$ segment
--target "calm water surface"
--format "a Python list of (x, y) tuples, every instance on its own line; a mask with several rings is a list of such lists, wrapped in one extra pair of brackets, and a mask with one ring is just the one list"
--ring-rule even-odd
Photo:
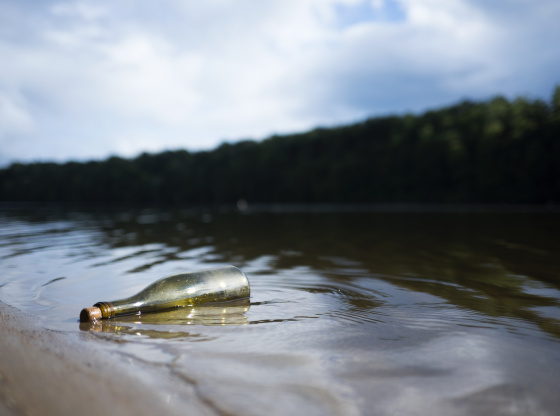
[[(44, 327), (72, 334), (94, 333), (107, 350), (171, 368), (187, 382), (196, 381), (200, 394), (224, 414), (319, 415), (555, 415), (560, 407), (560, 258), (558, 247), (560, 213), (323, 212), (247, 211), (129, 210), (0, 209), (0, 300), (37, 316)], [(82, 307), (130, 296), (158, 278), (175, 273), (224, 265), (237, 265), (250, 277), (252, 294), (250, 302), (215, 307), (201, 307), (80, 326), (76, 319)]]

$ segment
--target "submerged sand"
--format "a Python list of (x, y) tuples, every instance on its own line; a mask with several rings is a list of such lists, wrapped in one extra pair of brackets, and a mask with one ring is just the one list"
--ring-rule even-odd
[(0, 302), (0, 415), (107, 415), (185, 415), (209, 415), (222, 414), (197, 394), (197, 384), (191, 381), (179, 378), (166, 366), (155, 366), (122, 356), (103, 347), (103, 342), (86, 333), (70, 334), (41, 328), (34, 317), (10, 306)]

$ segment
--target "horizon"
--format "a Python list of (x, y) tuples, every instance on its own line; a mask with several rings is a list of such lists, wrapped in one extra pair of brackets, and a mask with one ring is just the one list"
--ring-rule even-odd
[(274, 134), (260, 138), (242, 138), (235, 140), (221, 141), (210, 148), (190, 149), (184, 147), (170, 148), (165, 148), (155, 151), (150, 151), (142, 150), (135, 154), (129, 155), (108, 154), (104, 157), (98, 158), (71, 159), (63, 160), (50, 159), (20, 161), (16, 160), (6, 164), (0, 163), (0, 169), (4, 169), (8, 168), (13, 164), (55, 163), (61, 165), (67, 163), (80, 163), (97, 162), (102, 163), (113, 157), (131, 161), (145, 154), (150, 155), (156, 155), (168, 152), (175, 152), (186, 151), (191, 154), (202, 152), (212, 152), (216, 150), (221, 146), (225, 144), (234, 145), (241, 142), (248, 141), (256, 143), (260, 143), (275, 137), (287, 137), (291, 136), (304, 135), (315, 130), (324, 129), (332, 129), (348, 127), (371, 120), (381, 119), (387, 117), (403, 117), (410, 115), (417, 117), (421, 117), (428, 113), (452, 108), (466, 102), (475, 103), (473, 104), (487, 103), (496, 98), (504, 98), (512, 103), (515, 99), (538, 100), (542, 101), (548, 106), (553, 95), (556, 89), (560, 89), (560, 84), (556, 85), (548, 98), (540, 98), (521, 96), (509, 98), (502, 95), (494, 95), (486, 99), (476, 100), (470, 100), (467, 98), (463, 98), (447, 105), (443, 105), (425, 109), (421, 111), (400, 113), (384, 114), (367, 117), (362, 119), (328, 126), (324, 125), (314, 126), (306, 130)]
[(560, 4), (547, 0), (536, 3), (451, 0), (442, 5), (434, 0), (340, 0), (274, 1), (263, 3), (216, 1), (193, 5), (168, 0), (151, 6), (130, 1), (116, 4), (106, 1), (72, 1), (0, 0), (0, 55), (4, 60), (0, 72), (0, 168), (15, 163), (104, 160), (112, 156), (131, 158), (142, 154), (186, 149), (191, 152), (216, 149), (220, 144), (249, 140), (260, 141), (275, 135), (299, 134), (316, 128), (341, 126), (390, 115), (419, 114), (463, 101), (486, 101), (494, 97), (538, 99), (548, 102), (560, 79), (557, 74), (560, 58), (555, 41), (560, 35)]

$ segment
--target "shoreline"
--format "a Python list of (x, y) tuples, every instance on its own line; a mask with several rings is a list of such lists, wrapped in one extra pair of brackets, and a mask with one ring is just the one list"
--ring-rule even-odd
[(96, 415), (131, 416), (160, 414), (171, 415), (183, 415), (187, 409), (190, 415), (212, 415), (221, 414), (196, 393), (196, 383), (190, 384), (174, 375), (170, 368), (143, 362), (103, 349), (103, 342), (90, 333), (68, 334), (42, 328), (35, 322), (32, 316), (0, 301), (0, 414), (8, 416), (55, 414), (60, 415)]
[(364, 202), (346, 203), (336, 202), (332, 203), (317, 202), (307, 203), (279, 202), (275, 203), (251, 202), (240, 208), (235, 204), (196, 204), (186, 207), (182, 204), (126, 203), (96, 203), (46, 202), (18, 202), (0, 201), (0, 210), (9, 213), (15, 212), (20, 213), (23, 209), (38, 213), (62, 209), (90, 213), (112, 211), (158, 210), (179, 211), (184, 213), (197, 214), (215, 211), (226, 213), (258, 214), (279, 213), (401, 213), (460, 214), (471, 213), (484, 214), (507, 213), (522, 213), (539, 214), (546, 213), (555, 214), (560, 213), (560, 204), (555, 202), (541, 203), (478, 203), (420, 202)]

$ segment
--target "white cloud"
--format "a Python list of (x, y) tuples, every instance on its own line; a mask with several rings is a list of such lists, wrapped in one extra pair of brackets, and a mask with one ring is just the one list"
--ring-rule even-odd
[(174, 53), (173, 47), (164, 40), (140, 35), (131, 35), (115, 43), (98, 48), (103, 57), (95, 66), (95, 73), (100, 89), (96, 95), (96, 99), (110, 106), (112, 110), (134, 119), (146, 117), (170, 125), (180, 124), (186, 114), (191, 113), (200, 100), (194, 87), (201, 71), (201, 58), (196, 55)]
[(5, 144), (3, 139), (7, 137), (15, 137), (31, 133), (34, 131), (34, 124), (33, 120), (25, 106), (25, 101), (21, 95), (16, 93), (11, 94), (0, 89), (0, 143)]
[(413, 110), (450, 103), (465, 96), (476, 98), (499, 94), (549, 94), (557, 76), (554, 70), (560, 63), (554, 40), (560, 36), (557, 20), (560, 10), (553, 0), (502, 2), (500, 8), (473, 0), (413, 0), (279, 0), (266, 2), (217, 0), (202, 2), (163, 1), (155, 3), (88, 1), (43, 4), (32, 7), (6, 0), (0, 0), (0, 53), (4, 65), (0, 66), (2, 142), (13, 144), (0, 150), (5, 159), (57, 159), (99, 157), (115, 152), (130, 155), (145, 150), (184, 147), (193, 149), (214, 147), (222, 139), (259, 138), (275, 132), (302, 130), (320, 124), (335, 124), (375, 114)]
[(77, 17), (88, 20), (93, 20), (107, 15), (107, 10), (94, 4), (90, 4), (85, 2), (77, 2), (73, 3), (60, 3), (56, 4), (51, 7), (51, 13), (57, 16)]

